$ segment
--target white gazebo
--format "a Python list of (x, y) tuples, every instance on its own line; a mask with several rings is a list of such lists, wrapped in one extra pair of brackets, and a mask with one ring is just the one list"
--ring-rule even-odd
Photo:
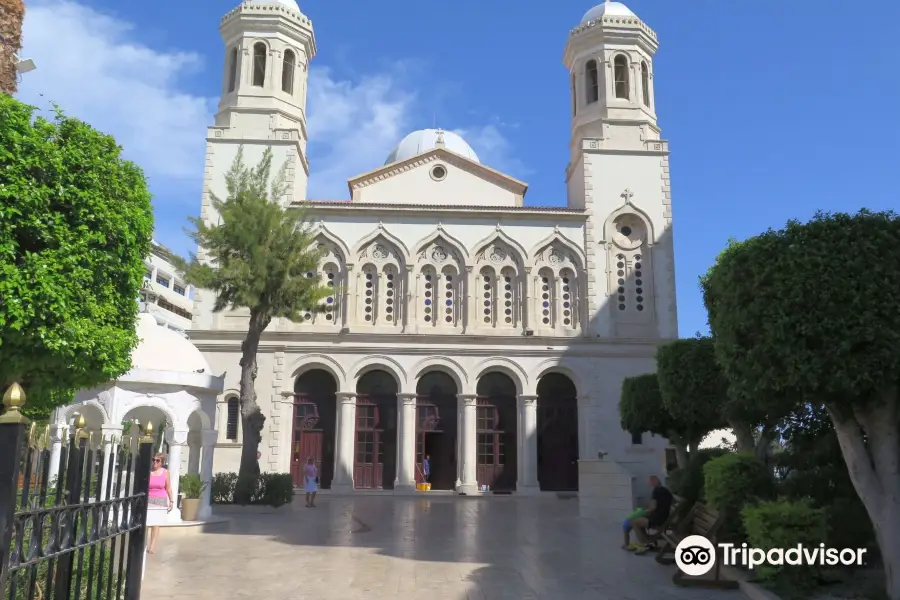
[[(217, 395), (223, 391), (223, 378), (211, 374), (209, 365), (198, 349), (182, 335), (158, 324), (152, 315), (143, 312), (138, 318), (137, 331), (139, 342), (132, 355), (132, 368), (125, 375), (100, 387), (78, 392), (74, 403), (57, 409), (54, 414), (51, 429), (51, 472), (56, 472), (63, 441), (76, 415), (84, 417), (86, 431), (102, 436), (107, 457), (115, 440), (122, 437), (125, 425), (136, 420), (142, 425), (152, 421), (154, 428), (165, 422), (165, 440), (168, 445), (168, 465), (174, 496), (178, 497), (179, 476), (183, 473), (200, 474), (202, 481), (211, 482), (217, 433), (214, 427)], [(210, 488), (208, 484), (203, 494), (199, 517), (202, 521), (211, 517)], [(182, 523), (180, 510), (176, 509), (167, 515), (167, 522), (174, 525)]]

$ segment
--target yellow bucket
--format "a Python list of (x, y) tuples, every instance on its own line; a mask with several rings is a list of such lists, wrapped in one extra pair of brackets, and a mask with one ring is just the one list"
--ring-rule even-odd
[(429, 483), (417, 483), (416, 486), (417, 491), (423, 492), (427, 492), (431, 490), (431, 484)]

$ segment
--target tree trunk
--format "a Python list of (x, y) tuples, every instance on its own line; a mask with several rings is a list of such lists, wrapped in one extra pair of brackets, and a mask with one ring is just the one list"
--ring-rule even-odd
[(766, 425), (760, 432), (757, 440), (752, 450), (760, 460), (768, 463), (769, 452), (773, 439), (774, 433), (774, 429)]
[(0, 42), (0, 93), (11, 95), (17, 91), (17, 73), (13, 54), (20, 52), (22, 39), (22, 28), (25, 12), (25, 8), (22, 0), (0, 0), (0, 35), (6, 42)]
[(857, 408), (850, 414), (841, 411), (833, 405), (825, 405), (832, 420), (853, 485), (865, 506), (873, 524), (884, 567), (887, 597), (891, 600), (900, 600), (900, 539), (896, 536), (900, 528), (900, 434), (897, 387), (885, 391), (880, 401), (864, 408)]
[(736, 443), (736, 448), (738, 452), (755, 453), (756, 445), (753, 433), (753, 428), (748, 424), (737, 421), (731, 421), (729, 424), (735, 437)]
[(685, 444), (681, 443), (676, 443), (672, 442), (674, 447), (676, 456), (676, 460), (678, 468), (683, 469), (687, 467), (689, 462), (689, 455), (688, 450)]
[[(239, 482), (255, 481), (260, 473), (259, 461), (257, 455), (261, 441), (261, 434), (266, 418), (258, 404), (255, 383), (258, 369), (257, 356), (260, 338), (268, 323), (268, 319), (263, 318), (251, 311), (247, 334), (242, 344), (240, 387), (240, 403), (242, 427), (242, 451), (238, 477)], [(250, 502), (252, 489), (245, 484), (236, 486), (234, 502), (238, 504), (246, 504)]]

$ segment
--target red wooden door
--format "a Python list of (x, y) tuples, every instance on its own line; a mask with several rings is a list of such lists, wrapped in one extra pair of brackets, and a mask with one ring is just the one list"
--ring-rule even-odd
[(424, 458), (426, 454), (426, 439), (429, 434), (437, 433), (441, 433), (440, 423), (441, 419), (438, 407), (428, 401), (427, 397), (421, 397), (417, 399), (416, 442), (416, 468), (415, 479), (416, 483), (424, 483)]
[(493, 489), (498, 481), (502, 478), (505, 466), (505, 448), (503, 431), (499, 429), (500, 417), (498, 408), (486, 400), (479, 399), (479, 404), (476, 408), (477, 428), (477, 451), (476, 476), (479, 487), (486, 485)]
[(324, 432), (319, 427), (319, 414), (317, 405), (301, 396), (295, 398), (294, 412), (291, 469), (291, 473), (294, 485), (299, 487), (303, 485), (303, 469), (307, 460), (311, 455), (315, 460), (317, 469), (321, 470)]
[(384, 455), (383, 443), (379, 426), (379, 413), (378, 408), (372, 401), (360, 395), (357, 400), (356, 417), (356, 434), (354, 476), (354, 486), (359, 489), (376, 489), (382, 487), (382, 482)]

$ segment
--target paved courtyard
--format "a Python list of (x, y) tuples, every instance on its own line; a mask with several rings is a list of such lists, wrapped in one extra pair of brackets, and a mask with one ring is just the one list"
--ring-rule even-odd
[(149, 557), (142, 596), (156, 600), (232, 600), (265, 598), (269, 600), (419, 599), (440, 600), (745, 600), (739, 591), (676, 588), (670, 580), (676, 568), (657, 565), (651, 555), (636, 556), (619, 549), (621, 535), (617, 523), (580, 517), (577, 499), (539, 498), (461, 498), (435, 495), (421, 498), (380, 496), (320, 498), (317, 508), (306, 509), (301, 501), (276, 513), (240, 515), (209, 533), (175, 538), (163, 531), (157, 553)]

